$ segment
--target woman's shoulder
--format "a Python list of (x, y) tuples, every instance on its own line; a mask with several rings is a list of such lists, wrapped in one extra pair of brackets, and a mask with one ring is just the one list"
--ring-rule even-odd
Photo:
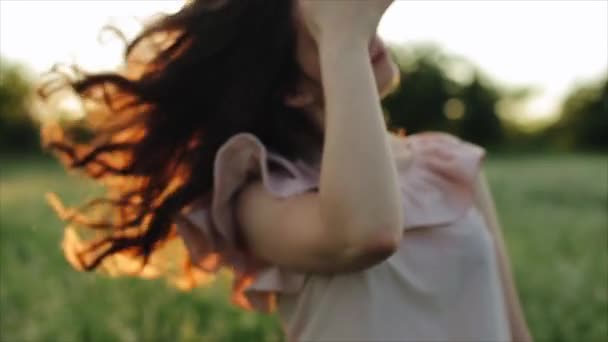
[(461, 217), (473, 206), (475, 189), (475, 184), (482, 168), (486, 153), (484, 148), (448, 133), (431, 131), (402, 136), (391, 134), (390, 139), (395, 158), (406, 217), (406, 228), (447, 224), (456, 220)]
[(427, 150), (430, 148), (437, 151), (470, 152), (485, 153), (485, 149), (481, 146), (461, 138), (453, 134), (440, 131), (425, 131), (408, 135), (402, 135), (389, 132), (389, 138), (393, 146), (401, 147), (404, 146), (410, 146), (414, 148), (422, 149), (426, 148)]
[(402, 136), (391, 133), (389, 137), (395, 158), (399, 161), (403, 159), (410, 159), (413, 168), (420, 168), (424, 169), (436, 167), (450, 174), (456, 174), (463, 177), (475, 176), (479, 168), (486, 155), (486, 150), (481, 146), (471, 142), (462, 139), (452, 134), (438, 131), (428, 131)]

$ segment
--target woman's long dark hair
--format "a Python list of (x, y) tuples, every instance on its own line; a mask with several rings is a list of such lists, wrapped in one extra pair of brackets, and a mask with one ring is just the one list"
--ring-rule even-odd
[[(46, 75), (52, 77), (40, 86), (39, 93), (46, 100), (51, 94), (67, 89), (77, 93), (85, 108), (86, 138), (76, 137), (71, 130), (55, 126), (43, 128), (43, 146), (56, 153), (67, 168), (82, 170), (88, 176), (105, 183), (107, 196), (93, 200), (77, 210), (65, 210), (58, 201), (51, 201), (63, 220), (105, 233), (82, 247), (76, 254), (78, 267), (85, 270), (94, 270), (108, 257), (119, 253), (141, 258), (143, 266), (155, 250), (176, 236), (173, 216), (194, 200), (212, 193), (213, 161), (218, 148), (231, 136), (240, 132), (252, 132), (268, 147), (290, 159), (307, 158), (318, 153), (323, 140), (321, 130), (305, 112), (285, 106), (282, 98), (295, 89), (296, 83), (302, 75), (296, 60), (296, 34), (293, 17), (294, 1), (278, 0), (231, 0), (225, 1), (193, 0), (174, 14), (164, 15), (145, 25), (144, 30), (126, 46), (124, 66), (114, 73), (89, 74), (72, 65), (70, 74), (56, 68)], [(109, 206), (112, 214), (95, 219), (85, 214), (96, 206)]]

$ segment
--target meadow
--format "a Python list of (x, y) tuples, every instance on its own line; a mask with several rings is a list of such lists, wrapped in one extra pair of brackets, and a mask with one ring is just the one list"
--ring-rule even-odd
[[(213, 286), (182, 293), (161, 281), (147, 281), (126, 278), (112, 279), (89, 273), (76, 273), (64, 260), (60, 246), (62, 224), (46, 204), (44, 191), (55, 191), (69, 204), (76, 204), (91, 194), (90, 185), (77, 177), (68, 176), (56, 162), (47, 158), (19, 157), (2, 157), (0, 165), (0, 342), (59, 341), (265, 341), (284, 340), (276, 316), (244, 312), (230, 305), (228, 298), (230, 275), (222, 275)], [(608, 166), (604, 155), (535, 155), (489, 155), (486, 163), (488, 176), (493, 190), (526, 316), (536, 341), (605, 341), (608, 334), (608, 224), (607, 220)]]

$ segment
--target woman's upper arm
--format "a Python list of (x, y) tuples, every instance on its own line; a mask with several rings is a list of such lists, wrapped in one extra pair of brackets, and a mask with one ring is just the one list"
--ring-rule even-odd
[(475, 203), (477, 207), (481, 210), (487, 224), (494, 235), (500, 230), (500, 225), (497, 214), (495, 205), (491, 191), (484, 171), (482, 170), (477, 178), (475, 186)]
[(260, 180), (246, 186), (239, 194), (236, 201), (235, 215), (246, 239), (250, 250), (256, 257), (268, 263), (298, 271), (314, 273), (331, 273), (351, 271), (367, 268), (389, 257), (394, 251), (386, 248), (374, 248), (374, 243), (353, 245), (347, 245), (340, 241), (332, 241), (326, 233), (326, 229), (341, 229), (341, 227), (325, 227), (320, 214), (319, 196), (317, 192), (307, 192), (285, 198), (278, 198), (267, 191)]
[(527, 325), (522, 307), (519, 298), (506, 245), (503, 236), (502, 231), (491, 190), (484, 172), (481, 172), (476, 182), (475, 197), (475, 203), (482, 212), (495, 243), (496, 248), (497, 260), (501, 278), (503, 282), (504, 296), (507, 306), (507, 310), (509, 318), (511, 334), (514, 340), (519, 341), (533, 341)]

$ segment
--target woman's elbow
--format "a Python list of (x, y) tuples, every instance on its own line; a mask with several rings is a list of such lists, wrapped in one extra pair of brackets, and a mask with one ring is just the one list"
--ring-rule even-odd
[(387, 229), (376, 234), (368, 239), (363, 246), (362, 251), (373, 259), (383, 260), (389, 257), (395, 253), (399, 247), (403, 235), (396, 229)]
[(399, 248), (402, 236), (389, 230), (389, 232), (379, 232), (374, 234), (357, 243), (353, 243), (347, 247), (343, 248), (339, 254), (340, 263), (345, 271), (359, 271), (376, 265), (391, 257)]
[(389, 218), (383, 221), (385, 222), (377, 222), (374, 224), (368, 224), (369, 228), (358, 230), (366, 232), (365, 236), (361, 237), (359, 245), (362, 251), (375, 255), (381, 256), (386, 254), (391, 255), (397, 250), (403, 237), (403, 217), (402, 213), (396, 213)]

